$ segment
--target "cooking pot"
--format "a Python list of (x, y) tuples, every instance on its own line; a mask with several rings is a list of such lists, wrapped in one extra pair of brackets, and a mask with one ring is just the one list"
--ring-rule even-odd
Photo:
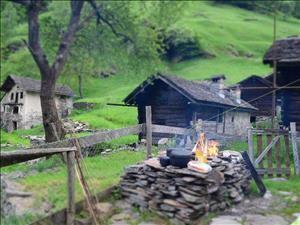
[(191, 160), (192, 156), (192, 152), (184, 150), (173, 150), (170, 157), (170, 165), (178, 167), (183, 168), (187, 167), (188, 162)]
[(166, 167), (166, 166), (170, 165), (170, 158), (167, 156), (161, 156), (163, 157), (159, 157), (160, 164), (162, 167)]

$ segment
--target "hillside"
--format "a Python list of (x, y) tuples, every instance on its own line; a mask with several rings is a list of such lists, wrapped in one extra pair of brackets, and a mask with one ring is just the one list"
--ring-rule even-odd
[[(218, 5), (208, 2), (195, 2), (191, 4), (187, 4), (179, 21), (175, 24), (173, 28), (182, 29), (184, 32), (191, 33), (197, 38), (203, 50), (215, 55), (216, 57), (209, 59), (204, 59), (200, 58), (174, 63), (159, 62), (153, 70), (159, 69), (189, 79), (201, 79), (206, 78), (214, 74), (226, 74), (228, 83), (234, 83), (252, 74), (265, 75), (271, 72), (270, 68), (262, 64), (262, 57), (267, 48), (271, 45), (273, 36), (273, 17), (225, 5)], [(83, 84), (83, 88), (84, 98), (76, 101), (84, 101), (97, 103), (97, 108), (88, 112), (74, 110), (71, 119), (87, 122), (94, 128), (100, 129), (121, 127), (136, 123), (136, 108), (107, 106), (106, 103), (121, 103), (122, 99), (136, 86), (152, 72), (138, 71), (128, 68), (125, 70), (118, 70), (116, 75), (105, 79), (96, 78), (84, 73)], [(38, 72), (26, 48), (22, 48), (9, 55), (8, 59), (1, 62), (1, 81), (3, 81), (8, 74), (14, 74), (39, 78)], [(281, 16), (278, 17), (277, 26), (277, 39), (293, 35), (300, 35), (300, 20), (293, 18)], [(11, 136), (1, 131), (2, 143), (8, 141), (14, 143), (20, 134), (35, 133), (40, 133), (41, 129), (37, 128), (30, 131), (16, 131)], [(26, 38), (26, 24), (21, 24), (17, 26), (14, 37), (6, 42), (7, 44), (20, 42), (24, 38)], [(67, 84), (78, 94), (77, 77), (72, 74), (64, 74), (60, 77), (60, 82)]]

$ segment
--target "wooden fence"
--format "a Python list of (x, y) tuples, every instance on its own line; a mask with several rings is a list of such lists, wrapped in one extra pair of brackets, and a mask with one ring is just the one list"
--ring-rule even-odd
[(300, 175), (299, 151), (297, 145), (296, 136), (295, 123), (291, 123), (291, 130), (269, 129), (248, 129), (248, 146), (249, 148), (248, 152), (251, 160), (255, 167), (256, 167), (259, 174), (263, 175), (267, 174), (269, 178), (270, 177), (276, 176), (278, 177), (291, 175), (291, 164), (294, 160), (295, 170), (295, 174)]
[[(83, 207), (83, 201), (75, 204), (75, 164), (74, 166), (76, 148), (74, 148), (74, 143), (73, 139), (67, 139), (61, 141), (49, 143), (44, 145), (41, 145), (33, 149), (22, 149), (14, 151), (4, 152), (0, 152), (0, 167), (3, 167), (47, 156), (65, 153), (67, 154), (68, 188), (68, 197), (67, 208), (52, 214), (32, 224), (65, 224), (72, 225), (76, 224), (75, 215), (75, 211)], [(151, 107), (147, 107), (147, 123), (134, 126), (107, 131), (101, 131), (85, 137), (81, 137), (77, 139), (81, 147), (88, 147), (117, 138), (134, 134), (138, 134), (146, 131), (147, 135), (147, 158), (152, 156), (152, 132), (164, 133), (181, 135), (185, 134), (187, 130), (183, 128), (164, 126), (152, 124), (151, 119)], [(109, 189), (106, 193), (111, 193), (113, 189)], [(99, 196), (102, 196), (101, 192)]]

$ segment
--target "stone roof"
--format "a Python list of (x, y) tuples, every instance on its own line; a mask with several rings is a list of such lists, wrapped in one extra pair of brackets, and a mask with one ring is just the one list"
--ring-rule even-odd
[(257, 109), (250, 104), (241, 99), (241, 102), (239, 103), (231, 96), (229, 90), (224, 90), (225, 98), (221, 97), (218, 93), (211, 91), (209, 86), (209, 82), (205, 81), (193, 81), (187, 80), (177, 77), (173, 75), (168, 75), (158, 74), (151, 77), (145, 81), (126, 97), (123, 101), (127, 104), (134, 104), (135, 100), (135, 96), (142, 92), (146, 86), (150, 85), (154, 80), (159, 79), (163, 81), (175, 89), (189, 99), (192, 103), (203, 103), (215, 105), (217, 104), (220, 107), (236, 107), (242, 109), (251, 110), (255, 110)]
[(272, 64), (274, 60), (275, 60), (280, 63), (300, 63), (300, 37), (298, 36), (296, 37), (290, 37), (288, 38), (275, 41), (265, 54), (263, 59), (263, 63), (266, 64)]
[[(9, 75), (0, 88), (0, 90), (6, 92), (10, 91), (13, 86), (16, 85), (23, 89), (23, 90), (33, 92), (38, 92), (39, 94), (41, 87), (41, 81), (39, 80), (35, 80), (30, 78), (12, 75)], [(58, 95), (67, 96), (71, 97), (75, 95), (74, 94), (72, 90), (67, 86), (60, 84), (56, 84), (55, 93)]]

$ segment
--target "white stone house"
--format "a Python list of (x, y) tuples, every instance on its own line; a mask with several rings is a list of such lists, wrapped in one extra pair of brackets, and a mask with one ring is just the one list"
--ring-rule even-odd
[[(4, 94), (1, 100), (1, 127), (8, 131), (19, 129), (29, 129), (35, 125), (42, 124), (42, 115), (40, 97), (41, 81), (23, 77), (13, 75), (9, 75), (2, 85), (0, 89)], [(73, 106), (73, 102), (72, 98), (74, 95), (73, 91), (68, 87), (57, 83), (55, 93), (56, 93), (55, 100), (59, 115), (62, 118), (68, 116), (71, 112)]]

